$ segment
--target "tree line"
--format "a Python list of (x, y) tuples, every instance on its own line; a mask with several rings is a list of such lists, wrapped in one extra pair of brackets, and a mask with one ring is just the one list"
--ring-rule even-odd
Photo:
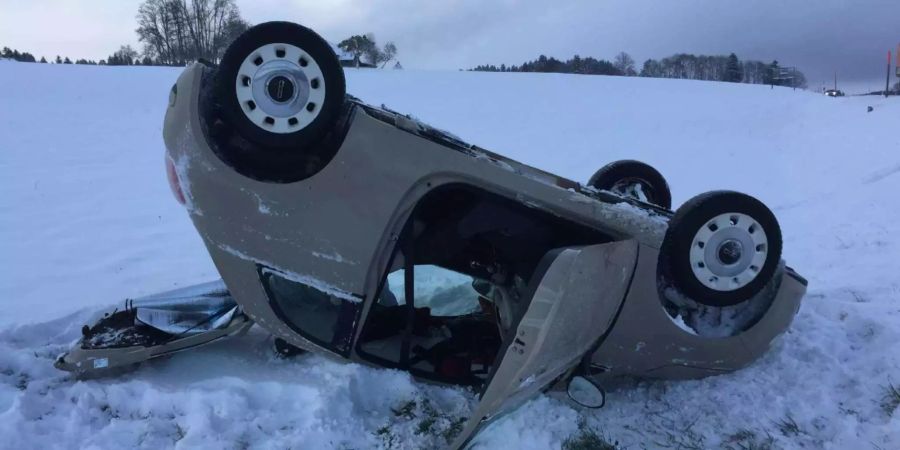
[[(53, 62), (57, 64), (100, 65), (159, 65), (147, 56), (140, 58), (137, 52), (128, 45), (124, 45), (106, 59), (97, 60), (77, 59), (73, 62), (70, 58), (57, 55)], [(44, 63), (48, 63), (47, 59), (43, 57), (38, 61), (31, 53), (23, 52), (4, 46), (0, 52), (0, 58), (8, 58), (19, 62)]]
[(577, 55), (565, 61), (541, 55), (535, 60), (526, 62), (520, 65), (480, 65), (468, 70), (495, 72), (538, 72), (651, 77), (656, 78), (671, 78), (776, 85), (804, 88), (808, 85), (805, 76), (801, 71), (791, 67), (781, 67), (777, 60), (769, 64), (754, 60), (740, 61), (734, 52), (727, 56), (713, 55), (676, 54), (659, 60), (647, 59), (639, 72), (633, 59), (627, 52), (620, 52), (610, 61), (591, 57), (583, 58)]
[[(35, 56), (30, 53), (26, 52), (20, 52), (17, 50), (9, 48), (4, 46), (0, 52), (0, 58), (10, 59), (21, 62), (36, 62)], [(42, 58), (42, 62), (47, 63), (46, 59)]]
[(782, 67), (777, 60), (768, 63), (752, 60), (740, 61), (735, 52), (727, 56), (718, 55), (710, 56), (706, 55), (678, 54), (667, 57), (660, 60), (650, 59), (645, 61), (639, 75), (645, 77), (721, 81), (754, 84), (763, 84), (807, 88), (807, 81), (805, 75), (799, 70), (793, 67)]
[(498, 72), (528, 72), (551, 73), (566, 73), (600, 75), (622, 75), (623, 73), (610, 62), (605, 60), (589, 57), (583, 58), (577, 55), (565, 61), (544, 55), (540, 55), (537, 59), (517, 65), (506, 66), (504, 63), (499, 66), (491, 65), (480, 65), (468, 70), (475, 71)]
[[(145, 0), (138, 6), (136, 35), (143, 47), (140, 52), (129, 45), (123, 45), (106, 59), (96, 60), (76, 59), (74, 64), (107, 65), (144, 65), (183, 66), (190, 62), (202, 59), (218, 63), (230, 43), (251, 26), (242, 16), (234, 0)], [(372, 66), (383, 65), (395, 58), (398, 49), (392, 41), (379, 48), (372, 33), (364, 35), (354, 35), (340, 43), (339, 47), (354, 56), (357, 66), (367, 61)], [(2, 57), (22, 62), (37, 62), (33, 54), (3, 47)], [(55, 62), (61, 64), (73, 64), (70, 58), (57, 56)], [(47, 63), (46, 59), (42, 57), (40, 62)]]

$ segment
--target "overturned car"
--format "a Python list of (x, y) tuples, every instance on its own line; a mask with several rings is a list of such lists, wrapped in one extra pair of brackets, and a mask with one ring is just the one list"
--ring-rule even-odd
[(343, 71), (329, 44), (309, 29), (285, 21), (256, 25), (231, 44), (219, 66), (199, 62), (187, 67), (171, 90), (164, 128), (168, 177), (176, 198), (185, 206), (224, 281), (134, 300), (83, 329), (84, 339), (56, 361), (59, 368), (85, 375), (99, 374), (244, 332), (255, 323), (275, 336), (280, 353), (320, 352), (362, 363), (408, 371), (421, 380), (476, 387), (482, 399), (452, 446), (462, 447), (486, 422), (547, 388), (568, 387), (571, 399), (589, 408), (603, 405), (598, 386), (618, 377), (693, 378), (731, 372), (753, 362), (789, 327), (806, 289), (806, 281), (781, 260), (781, 234), (775, 217), (763, 203), (744, 194), (722, 190), (698, 195), (673, 212), (667, 181), (649, 165), (623, 160), (601, 168), (585, 186), (479, 148), (404, 114), (367, 104), (346, 94)]

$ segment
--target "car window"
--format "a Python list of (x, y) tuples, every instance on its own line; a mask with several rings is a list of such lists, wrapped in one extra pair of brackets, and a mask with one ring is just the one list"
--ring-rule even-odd
[(271, 269), (261, 268), (260, 274), (274, 311), (294, 330), (309, 340), (344, 355), (349, 351), (350, 342), (361, 304), (359, 301), (340, 298), (315, 287), (288, 278)]

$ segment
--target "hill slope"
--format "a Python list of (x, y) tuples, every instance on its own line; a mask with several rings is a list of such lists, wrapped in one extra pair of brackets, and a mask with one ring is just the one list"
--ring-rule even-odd
[[(900, 386), (900, 209), (895, 195), (900, 189), (900, 99), (830, 98), (805, 92), (756, 86), (687, 81), (563, 75), (348, 70), (349, 91), (367, 101), (410, 113), (476, 144), (573, 179), (586, 180), (596, 168), (615, 159), (641, 159), (657, 167), (669, 179), (676, 205), (701, 191), (725, 188), (746, 191), (771, 205), (783, 227), (786, 260), (810, 280), (810, 289), (793, 327), (762, 360), (740, 373), (691, 382), (641, 382), (612, 391), (605, 410), (580, 412), (552, 397), (537, 398), (478, 437), (489, 448), (554, 448), (584, 428), (630, 448), (744, 448), (753, 443), (783, 447), (846, 448), (858, 443), (880, 448), (900, 447), (900, 412), (885, 400), (888, 385)], [(419, 385), (404, 374), (306, 356), (292, 361), (275, 360), (262, 332), (147, 365), (136, 372), (113, 379), (75, 383), (51, 367), (52, 358), (74, 340), (93, 309), (131, 297), (218, 277), (185, 212), (170, 198), (163, 168), (161, 126), (168, 90), (179, 72), (169, 68), (128, 68), (0, 63), (0, 179), (4, 185), (0, 205), (0, 432), (9, 448), (142, 447), (277, 448), (422, 448), (443, 443), (442, 435), (475, 401), (471, 391)]]

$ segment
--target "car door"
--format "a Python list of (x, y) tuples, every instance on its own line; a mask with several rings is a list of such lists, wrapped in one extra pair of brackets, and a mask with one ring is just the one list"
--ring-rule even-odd
[(460, 434), (450, 446), (454, 449), (462, 448), (487, 424), (543, 391), (562, 376), (567, 375), (598, 342), (611, 326), (629, 288), (637, 259), (638, 245), (636, 241), (631, 240), (581, 247), (556, 249), (546, 255), (536, 271), (530, 303), (525, 312), (505, 338), (494, 371), (483, 392), (479, 403)]

